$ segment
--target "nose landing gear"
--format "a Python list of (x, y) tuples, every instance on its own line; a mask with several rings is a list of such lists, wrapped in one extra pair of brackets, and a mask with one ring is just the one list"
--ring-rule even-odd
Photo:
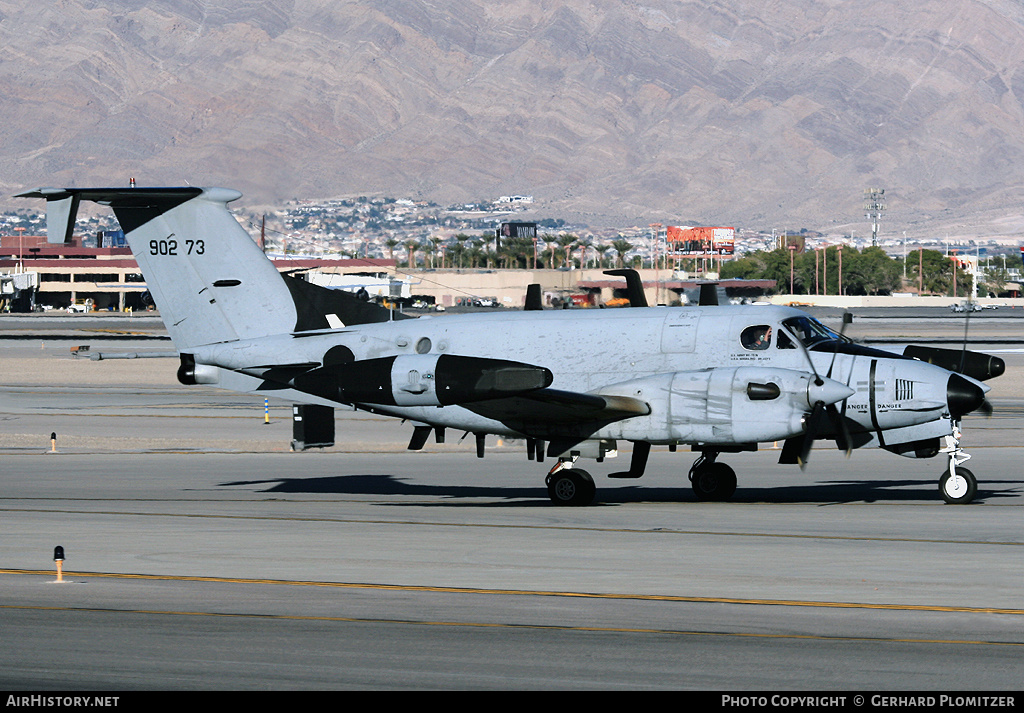
[(939, 453), (947, 453), (949, 457), (949, 466), (939, 479), (939, 491), (946, 503), (953, 504), (966, 504), (971, 502), (977, 493), (977, 482), (973, 473), (961, 465), (972, 457), (960, 448), (960, 440), (961, 432), (958, 423), (954, 423), (952, 429), (952, 435), (946, 436), (946, 445)]

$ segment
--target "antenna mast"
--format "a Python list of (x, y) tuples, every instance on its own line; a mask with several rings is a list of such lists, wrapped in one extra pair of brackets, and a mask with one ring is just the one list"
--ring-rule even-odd
[(864, 190), (864, 197), (865, 199), (864, 208), (866, 212), (866, 217), (870, 218), (872, 222), (872, 240), (871, 245), (876, 248), (879, 223), (882, 213), (885, 209), (885, 193), (884, 189), (869, 188)]

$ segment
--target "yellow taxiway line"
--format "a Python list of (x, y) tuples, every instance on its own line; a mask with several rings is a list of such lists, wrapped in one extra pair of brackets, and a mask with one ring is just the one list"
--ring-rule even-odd
[[(86, 577), (145, 580), (260, 585), (275, 585), (414, 592), (519, 596), (534, 596), (645, 601), (826, 608), (935, 612), (978, 613), (1024, 616), (1024, 609), (989, 607), (852, 602), (724, 597), (710, 597), (629, 593), (578, 592), (551, 590), (526, 590), (420, 585), (403, 585), (378, 583), (219, 577), (96, 572), (65, 572), (64, 577)], [(27, 575), (54, 575), (51, 570), (0, 569), (0, 574)]]

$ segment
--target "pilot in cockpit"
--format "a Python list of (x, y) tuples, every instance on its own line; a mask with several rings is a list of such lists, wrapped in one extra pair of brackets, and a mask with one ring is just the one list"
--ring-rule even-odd
[(746, 349), (753, 350), (763, 350), (769, 348), (771, 343), (772, 329), (769, 325), (757, 325), (746, 328), (741, 335), (741, 342)]

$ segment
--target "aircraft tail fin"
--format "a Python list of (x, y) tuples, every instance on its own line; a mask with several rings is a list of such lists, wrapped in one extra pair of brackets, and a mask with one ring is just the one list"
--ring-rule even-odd
[(221, 188), (174, 187), (166, 188), (43, 188), (17, 196), (47, 199), (48, 230), (63, 239), (72, 230), (78, 205), (83, 199), (112, 207), (173, 341), (179, 351), (202, 345), (317, 329), (326, 329), (391, 319), (389, 310), (361, 301), (354, 296), (281, 275), (229, 211), (226, 204), (242, 196), (239, 192)]

